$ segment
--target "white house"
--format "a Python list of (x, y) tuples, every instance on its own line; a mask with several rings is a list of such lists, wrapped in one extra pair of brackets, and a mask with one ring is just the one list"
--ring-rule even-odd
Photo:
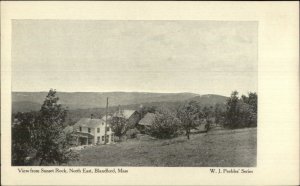
[[(104, 144), (105, 140), (105, 121), (101, 119), (96, 119), (92, 117), (90, 118), (81, 118), (73, 127), (76, 132), (77, 140), (77, 145), (85, 145), (94, 144), (92, 145)], [(114, 133), (112, 132), (111, 128), (108, 123), (107, 125), (106, 132), (107, 137), (106, 138), (106, 143), (109, 143), (114, 142)]]

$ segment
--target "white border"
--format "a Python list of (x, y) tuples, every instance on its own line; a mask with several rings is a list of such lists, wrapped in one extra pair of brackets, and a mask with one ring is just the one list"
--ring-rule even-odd
[[(197, 185), (201, 184), (210, 185), (220, 184), (225, 185), (250, 185), (257, 184), (261, 185), (270, 184), (284, 185), (291, 184), (299, 184), (299, 83), (298, 79), (299, 73), (299, 16), (299, 2), (115, 2), (67, 2), (1, 2), (1, 132), (1, 173), (2, 185), (59, 185), (63, 184), (74, 185), (115, 185), (119, 184), (126, 185)], [(209, 174), (209, 168), (129, 168), (129, 174), (119, 174), (115, 175), (109, 174), (67, 174), (63, 175), (55, 174), (19, 174), (16, 167), (10, 167), (11, 107), (11, 72), (10, 61), (11, 19), (65, 19), (98, 20), (219, 20), (258, 21), (259, 25), (258, 86), (259, 105), (258, 122), (258, 162), (253, 174)]]

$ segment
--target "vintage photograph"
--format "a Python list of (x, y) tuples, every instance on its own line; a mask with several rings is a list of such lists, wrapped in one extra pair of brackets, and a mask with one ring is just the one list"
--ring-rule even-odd
[(11, 166), (88, 166), (99, 167), (103, 166), (146, 167), (257, 167), (257, 147), (258, 73), (258, 21), (252, 21), (132, 20), (53, 20), (17, 19), (12, 21), (11, 32), (11, 84), (12, 107), (11, 126)]

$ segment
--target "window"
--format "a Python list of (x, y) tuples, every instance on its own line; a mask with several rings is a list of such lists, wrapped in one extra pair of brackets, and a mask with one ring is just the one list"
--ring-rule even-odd
[(101, 142), (100, 141), (100, 137), (97, 137), (97, 143)]
[(89, 127), (88, 129), (88, 133), (91, 133), (91, 129)]
[(100, 128), (97, 128), (97, 133), (100, 133)]
[(109, 127), (106, 127), (106, 131), (109, 131)]
[(102, 141), (104, 141), (104, 136), (102, 136)]
[(79, 131), (81, 132), (82, 131), (82, 127), (79, 127)]

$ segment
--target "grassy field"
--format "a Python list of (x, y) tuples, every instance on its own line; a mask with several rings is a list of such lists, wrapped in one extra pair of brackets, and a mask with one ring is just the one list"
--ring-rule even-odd
[(119, 143), (103, 146), (90, 147), (80, 151), (80, 160), (71, 162), (70, 165), (77, 166), (146, 166), (151, 167), (155, 166), (178, 167), (184, 166), (185, 167), (251, 167), (256, 166), (256, 153), (257, 145), (256, 141), (257, 137), (256, 133), (256, 128), (250, 128), (248, 129), (227, 130), (211, 131), (206, 134), (196, 134), (192, 135), (190, 140), (187, 140), (185, 136), (181, 136), (177, 138), (169, 140), (158, 140), (140, 141), (136, 139), (129, 140)]

